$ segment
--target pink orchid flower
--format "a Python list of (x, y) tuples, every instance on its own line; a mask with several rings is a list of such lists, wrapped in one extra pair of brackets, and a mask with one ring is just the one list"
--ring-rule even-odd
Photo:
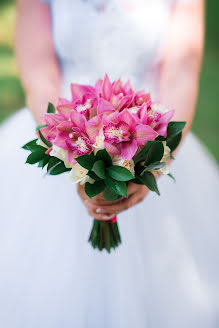
[(141, 106), (143, 104), (147, 104), (145, 105), (150, 106), (152, 102), (151, 97), (149, 93), (145, 93), (145, 92), (146, 91), (142, 90), (135, 93), (135, 94), (133, 106)]
[(84, 116), (76, 111), (72, 110), (70, 114), (70, 121), (64, 121), (59, 124), (56, 128), (58, 132), (55, 140), (54, 144), (68, 151), (68, 162), (72, 164), (76, 162), (75, 158), (82, 155), (89, 154), (92, 152), (92, 145), (86, 131), (86, 126), (87, 122)]
[(88, 119), (92, 117), (96, 114), (97, 98), (96, 92), (95, 88), (88, 86), (84, 86), (76, 84), (71, 84), (72, 98), (71, 102), (66, 99), (62, 98), (59, 99), (57, 107), (57, 111), (62, 115), (68, 120), (70, 116), (70, 111), (75, 110), (80, 113), (84, 115)]
[(124, 86), (120, 80), (120, 79), (111, 83), (109, 79), (107, 74), (106, 73), (104, 80), (98, 80), (97, 84), (96, 85), (97, 91), (99, 94), (99, 101), (97, 110), (98, 114), (100, 114), (107, 111), (112, 111), (116, 109), (120, 111), (125, 108), (129, 107), (132, 102), (133, 102), (134, 96), (134, 92), (131, 88), (129, 81), (128, 81)]
[(148, 140), (153, 140), (157, 137), (158, 133), (153, 130), (150, 126), (142, 124), (137, 124), (135, 119), (127, 109), (125, 109), (121, 112), (115, 111), (108, 115), (103, 118), (103, 132), (105, 137), (105, 141), (104, 145), (108, 152), (112, 154), (119, 155), (121, 154), (122, 157), (127, 160), (131, 160), (135, 154), (139, 146), (144, 146)]
[[(59, 114), (49, 113), (47, 113), (43, 115), (43, 119), (45, 123), (47, 126), (43, 128), (40, 129), (41, 132), (45, 139), (52, 144), (54, 141), (56, 137), (57, 133), (56, 127), (61, 123), (66, 120), (64, 116)], [(38, 133), (37, 131), (37, 135), (40, 140), (40, 138), (39, 131)]]
[(140, 123), (148, 125), (155, 130), (158, 134), (158, 135), (166, 137), (168, 123), (169, 123), (173, 116), (175, 111), (173, 110), (168, 111), (164, 113), (159, 113), (152, 110), (151, 105), (147, 106), (148, 105), (144, 104), (139, 108), (137, 115)]

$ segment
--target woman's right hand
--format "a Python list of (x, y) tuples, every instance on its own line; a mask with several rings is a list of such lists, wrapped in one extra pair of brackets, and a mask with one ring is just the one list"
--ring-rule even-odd
[(89, 214), (93, 217), (99, 220), (104, 220), (102, 221), (108, 220), (112, 218), (116, 215), (122, 212), (127, 210), (132, 207), (144, 200), (149, 191), (147, 187), (143, 185), (138, 185), (133, 183), (129, 183), (128, 186), (127, 193), (128, 197), (122, 197), (118, 200), (113, 202), (106, 201), (102, 196), (102, 194), (96, 196), (91, 199), (86, 195), (84, 185), (78, 184), (78, 193), (87, 209)]
[(114, 217), (115, 215), (114, 213), (110, 213), (102, 211), (100, 207), (102, 205), (109, 205), (113, 203), (117, 203), (122, 200), (120, 200), (113, 202), (106, 201), (102, 196), (102, 193), (90, 199), (85, 192), (85, 188), (84, 185), (77, 184), (77, 191), (82, 201), (86, 207), (89, 214), (92, 217), (99, 220), (104, 221), (108, 220)]

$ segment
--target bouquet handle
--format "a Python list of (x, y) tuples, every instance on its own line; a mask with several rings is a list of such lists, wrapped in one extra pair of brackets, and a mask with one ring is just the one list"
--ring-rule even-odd
[(113, 218), (107, 221), (102, 221), (95, 219), (93, 225), (89, 239), (89, 241), (92, 244), (93, 248), (97, 248), (101, 251), (105, 248), (109, 254), (113, 248), (114, 249), (119, 246), (120, 242), (121, 244), (121, 239), (116, 216), (113, 217)]

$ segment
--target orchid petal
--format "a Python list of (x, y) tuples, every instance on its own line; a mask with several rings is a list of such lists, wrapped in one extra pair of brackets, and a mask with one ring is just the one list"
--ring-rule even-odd
[(73, 126), (80, 128), (81, 131), (85, 132), (85, 128), (86, 120), (83, 114), (81, 114), (76, 111), (72, 111), (70, 115), (70, 116)]
[(98, 79), (95, 85), (95, 88), (96, 96), (99, 96), (101, 94), (102, 90), (103, 80), (102, 79)]
[(72, 109), (73, 103), (68, 100), (64, 98), (59, 98), (58, 101), (57, 107), (61, 106), (65, 106), (70, 108), (71, 109)]
[(89, 137), (89, 138), (94, 145), (95, 141), (95, 140), (98, 134), (99, 134), (99, 130), (101, 129), (101, 125), (102, 119), (101, 115), (96, 115), (98, 116), (95, 116), (87, 122), (86, 127), (86, 131)]
[(123, 88), (124, 92), (127, 96), (127, 94), (132, 95), (133, 91), (131, 87), (131, 84), (129, 80), (123, 85)]
[(72, 151), (68, 151), (67, 156), (67, 161), (71, 164), (75, 164), (78, 162), (74, 159), (78, 156)]
[(120, 155), (121, 151), (120, 146), (120, 144), (111, 143), (106, 141), (105, 140), (104, 145), (105, 149), (109, 152), (108, 153), (116, 155)]
[(103, 125), (106, 125), (111, 122), (115, 124), (119, 123), (118, 122), (118, 120), (119, 112), (117, 111), (115, 111), (110, 114), (103, 117)]
[(140, 118), (141, 123), (143, 124), (147, 124), (147, 108), (146, 104), (144, 104), (139, 108), (138, 113), (138, 114)]
[(136, 125), (136, 122), (134, 118), (130, 112), (126, 109), (123, 110), (123, 111), (119, 113), (118, 120), (121, 121), (122, 121), (129, 125), (131, 131), (135, 129)]
[[(57, 133), (56, 127), (55, 126), (51, 128), (49, 127), (45, 127), (40, 129), (41, 132), (45, 139), (51, 143), (52, 142), (55, 140)], [(37, 135), (40, 140), (39, 132), (37, 132)]]
[(50, 127), (56, 126), (62, 122), (63, 122), (63, 116), (58, 114), (51, 113), (47, 113), (45, 114), (44, 115), (44, 120), (46, 124)]
[(63, 121), (65, 122), (60, 123), (57, 127), (58, 130), (63, 131), (67, 133), (68, 133), (72, 132), (72, 126), (73, 128), (72, 122), (68, 121)]
[(111, 103), (106, 100), (102, 98), (100, 98), (97, 108), (97, 113), (100, 114), (104, 113), (105, 112), (114, 111), (115, 109)]
[(61, 148), (68, 150), (69, 149), (67, 145), (66, 144), (66, 139), (68, 138), (68, 134), (66, 132), (60, 131), (57, 134), (57, 135), (54, 142), (55, 145), (60, 147)]
[(45, 154), (49, 155), (52, 150), (52, 147), (51, 147), (47, 149), (45, 153)]
[(155, 128), (155, 129), (159, 135), (164, 136), (166, 136), (168, 123), (169, 123), (173, 116), (175, 111), (174, 110), (170, 110), (172, 111), (169, 111), (163, 114), (162, 115), (158, 123)]
[(121, 155), (124, 159), (129, 160), (131, 160), (134, 156), (136, 152), (138, 147), (137, 145), (137, 141), (134, 139), (131, 140), (126, 142), (123, 142), (121, 145)]
[(70, 115), (70, 111), (74, 108), (74, 103), (69, 101), (68, 100), (63, 98), (59, 98), (57, 108), (58, 113), (64, 117), (64, 118), (68, 120)]
[(103, 96), (104, 96), (106, 100), (110, 100), (113, 92), (113, 89), (108, 76), (107, 73), (104, 78), (103, 85), (102, 90), (103, 88)]
[(150, 127), (151, 126), (141, 124), (136, 127), (136, 130), (134, 134), (134, 137), (137, 141), (138, 145), (145, 145), (148, 139), (149, 140), (154, 140), (158, 135), (159, 134)]
[(120, 78), (116, 81), (114, 81), (112, 85), (113, 89), (113, 93), (116, 95), (117, 95), (122, 92), (122, 87), (121, 89), (122, 83)]
[(136, 91), (135, 98), (135, 102), (137, 105), (146, 104), (147, 108), (150, 104), (151, 106), (151, 97), (149, 93), (147, 94), (146, 95), (144, 90), (142, 90), (137, 92)]
[(95, 95), (95, 88), (92, 88), (94, 87), (88, 85), (84, 85), (76, 84), (72, 83), (71, 86), (72, 99), (75, 100), (82, 100), (83, 96), (88, 93), (89, 94)]
[(124, 96), (121, 100), (118, 107), (118, 110), (122, 110), (123, 108), (127, 107), (131, 104), (132, 98), (131, 96), (127, 95), (128, 96)]

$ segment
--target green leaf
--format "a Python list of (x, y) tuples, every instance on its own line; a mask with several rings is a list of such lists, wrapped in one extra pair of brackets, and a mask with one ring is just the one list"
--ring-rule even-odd
[(138, 177), (137, 177), (130, 182), (141, 185), (143, 185), (145, 184), (141, 181), (140, 181)]
[(104, 199), (111, 202), (114, 201), (119, 200), (117, 199), (121, 198), (121, 196), (112, 191), (110, 188), (106, 187), (105, 187), (103, 195)]
[(138, 179), (152, 191), (156, 192), (159, 196), (160, 194), (160, 192), (159, 192), (156, 180), (154, 176), (151, 172), (145, 172), (143, 176), (138, 177)]
[(105, 165), (103, 161), (101, 160), (99, 160), (95, 162), (93, 166), (92, 171), (100, 178), (104, 179), (106, 175), (105, 172)]
[(112, 165), (112, 161), (111, 157), (107, 151), (105, 150), (107, 149), (101, 149), (103, 150), (99, 150), (96, 155), (96, 157), (104, 162), (106, 167), (110, 166)]
[(104, 190), (105, 186), (105, 184), (103, 180), (99, 181), (96, 181), (92, 184), (91, 184), (88, 182), (85, 183), (85, 191), (89, 198), (91, 198), (99, 194)]
[(41, 151), (34, 151), (36, 152), (32, 152), (27, 158), (26, 163), (30, 164), (34, 164), (42, 160), (45, 156), (45, 152)]
[(134, 178), (131, 172), (127, 169), (121, 166), (112, 166), (107, 169), (107, 170), (110, 177), (118, 181), (128, 181)]
[(27, 143), (23, 146), (22, 147), (23, 149), (33, 151), (36, 146), (38, 146), (36, 143), (38, 139), (35, 139)]
[(86, 174), (93, 179), (93, 180), (98, 181), (102, 180), (102, 178), (100, 178), (92, 171), (90, 171)]
[(162, 158), (163, 157), (164, 149), (163, 143), (159, 141), (154, 141), (156, 142), (153, 142), (148, 150), (148, 151), (145, 158), (145, 165), (148, 165), (155, 162), (159, 162)]
[(32, 152), (40, 151), (45, 153), (47, 150), (47, 148), (41, 146), (36, 144), (37, 145), (32, 145), (29, 150)]
[(43, 168), (43, 160), (40, 160), (38, 164), (38, 167)]
[(153, 162), (155, 163), (150, 164), (144, 168), (145, 169), (141, 172), (140, 176), (141, 176), (146, 172), (152, 170), (156, 170), (161, 168), (165, 166), (165, 162)]
[(156, 141), (165, 141), (167, 139), (163, 136), (157, 136), (155, 140)]
[(49, 172), (50, 175), (57, 175), (71, 170), (70, 168), (66, 168), (63, 162), (59, 163), (61, 164), (58, 164), (52, 168)]
[(52, 148), (52, 144), (47, 141), (40, 130), (38, 131), (39, 133), (40, 138), (44, 144), (50, 148), (51, 146)]
[(181, 122), (172, 121), (168, 123), (167, 134), (167, 138), (172, 138), (176, 136), (176, 135), (182, 131), (185, 126), (186, 122), (180, 121)]
[(104, 231), (105, 241), (105, 247), (108, 253), (110, 253), (111, 244), (110, 239), (110, 228), (108, 223), (107, 222), (103, 222), (104, 224), (104, 228), (103, 226)]
[(106, 175), (105, 182), (108, 188), (109, 188), (115, 193), (121, 196), (123, 196), (127, 197), (127, 186), (125, 181), (117, 181), (109, 176), (110, 175)]
[(47, 168), (47, 172), (49, 172), (53, 167), (57, 165), (57, 164), (63, 162), (61, 160), (55, 157), (50, 157), (50, 158)]
[(46, 125), (40, 125), (36, 127), (36, 131), (38, 131), (43, 128), (48, 126)]
[(176, 181), (174, 177), (170, 172), (169, 174), (167, 174), (175, 183)]
[(182, 132), (179, 133), (173, 137), (168, 137), (166, 143), (167, 141), (167, 145), (171, 150), (172, 153), (178, 146), (180, 142), (182, 136)]
[(48, 163), (51, 157), (50, 156), (46, 154), (44, 157), (39, 163), (38, 167), (40, 167), (44, 168)]
[(49, 102), (47, 109), (47, 113), (55, 113), (56, 111), (56, 110), (53, 104)]
[(94, 164), (96, 160), (95, 156), (92, 154), (88, 155), (83, 155), (76, 158), (75, 159), (80, 165), (88, 170), (92, 170)]
[(134, 162), (135, 164), (144, 160), (147, 152), (148, 152), (148, 150), (152, 144), (153, 143), (152, 141), (148, 141), (146, 144), (141, 150), (134, 158)]

